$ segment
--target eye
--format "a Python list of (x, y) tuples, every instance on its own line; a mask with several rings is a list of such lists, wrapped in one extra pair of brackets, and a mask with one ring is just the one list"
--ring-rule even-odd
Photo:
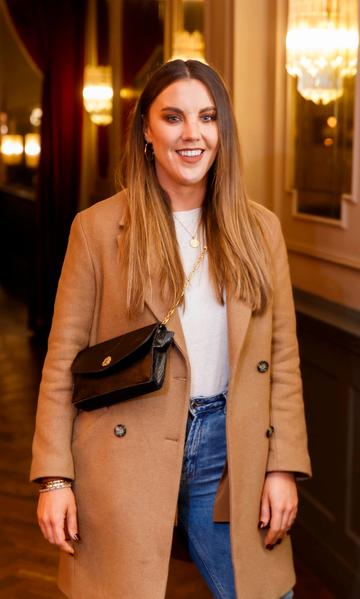
[(205, 114), (201, 115), (201, 118), (203, 122), (209, 122), (217, 120), (215, 119), (217, 118), (215, 113), (207, 113), (209, 114)]
[(165, 120), (170, 123), (176, 123), (180, 121), (180, 116), (175, 114), (168, 114), (167, 116), (166, 114)]

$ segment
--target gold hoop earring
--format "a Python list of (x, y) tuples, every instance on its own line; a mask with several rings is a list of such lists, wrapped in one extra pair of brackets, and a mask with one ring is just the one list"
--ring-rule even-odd
[(146, 142), (145, 145), (144, 150), (144, 154), (148, 162), (152, 162), (154, 159), (154, 153), (152, 144), (150, 142)]

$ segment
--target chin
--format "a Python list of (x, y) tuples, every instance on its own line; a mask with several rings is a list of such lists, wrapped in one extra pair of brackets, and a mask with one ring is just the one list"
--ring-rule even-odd
[(179, 180), (179, 182), (182, 186), (191, 187), (200, 185), (203, 182), (204, 178), (203, 176), (202, 178), (194, 179), (193, 180), (185, 179)]
[(177, 181), (183, 185), (191, 186), (196, 185), (197, 185), (203, 182), (206, 178), (207, 173), (202, 173), (198, 175), (194, 175), (193, 177), (179, 177)]

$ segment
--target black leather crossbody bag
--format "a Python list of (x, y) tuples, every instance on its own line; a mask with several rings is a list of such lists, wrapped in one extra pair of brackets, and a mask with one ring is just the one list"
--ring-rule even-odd
[(168, 353), (173, 341), (174, 333), (168, 330), (166, 325), (179, 304), (195, 272), (199, 266), (207, 250), (205, 245), (186, 280), (181, 295), (161, 323), (157, 322), (89, 347), (79, 352), (73, 362), (72, 371), (74, 385), (72, 402), (78, 408), (84, 410), (92, 410), (110, 405), (158, 390), (162, 387), (165, 377)]

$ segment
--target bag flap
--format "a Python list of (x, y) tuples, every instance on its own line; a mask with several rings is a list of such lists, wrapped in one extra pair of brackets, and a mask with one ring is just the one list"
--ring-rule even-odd
[(126, 360), (131, 354), (145, 352), (148, 347), (152, 344), (154, 336), (159, 327), (159, 323), (152, 324), (129, 332), (125, 334), (87, 348), (79, 352), (72, 365), (72, 370), (73, 374), (94, 374), (107, 371), (122, 361)]

